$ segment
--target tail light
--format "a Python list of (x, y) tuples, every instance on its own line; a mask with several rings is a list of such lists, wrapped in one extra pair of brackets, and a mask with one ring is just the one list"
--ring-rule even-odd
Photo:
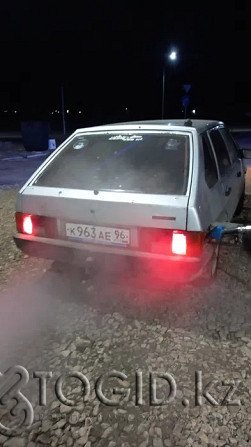
[(187, 253), (187, 239), (186, 234), (183, 233), (178, 231), (173, 231), (172, 238), (172, 253), (178, 255), (186, 255)]
[(141, 228), (139, 232), (139, 249), (142, 251), (147, 251), (156, 254), (163, 254), (169, 256), (173, 256), (196, 257), (201, 255), (205, 237), (205, 232), (194, 232), (182, 230), (174, 230), (158, 229), (154, 228), (150, 229), (145, 229)]
[(42, 216), (33, 215), (19, 212), (16, 212), (15, 216), (16, 220), (16, 226), (17, 232), (28, 235), (44, 237), (53, 238), (57, 237), (57, 226), (56, 219), (54, 218)]
[(24, 216), (23, 221), (23, 232), (27, 234), (32, 235), (33, 231), (33, 227), (32, 216), (28, 215), (29, 216)]
[(32, 216), (29, 214), (25, 214), (18, 212), (17, 212), (15, 216), (16, 218), (16, 227), (18, 232), (30, 235), (32, 235), (34, 231), (34, 224)]

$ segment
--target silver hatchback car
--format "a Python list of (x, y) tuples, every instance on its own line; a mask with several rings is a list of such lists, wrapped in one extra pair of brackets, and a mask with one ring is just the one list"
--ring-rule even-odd
[(185, 120), (180, 119), (121, 123), (78, 129), (51, 154), (19, 191), (16, 207), (16, 223), (17, 231), (14, 237), (16, 245), (24, 252), (32, 256), (57, 260), (74, 265), (83, 266), (87, 257), (91, 255), (123, 257), (144, 262), (153, 269), (162, 269), (164, 275), (178, 281), (188, 281), (203, 273), (214, 274), (219, 245), (211, 242), (210, 231), (216, 222), (230, 222), (242, 205), (245, 192), (245, 168), (240, 150), (224, 122), (209, 120)]

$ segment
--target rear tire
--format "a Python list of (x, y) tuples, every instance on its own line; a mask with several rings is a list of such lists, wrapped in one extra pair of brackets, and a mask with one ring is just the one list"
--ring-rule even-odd
[(234, 215), (237, 216), (239, 216), (241, 213), (243, 209), (245, 198), (245, 187), (240, 198)]

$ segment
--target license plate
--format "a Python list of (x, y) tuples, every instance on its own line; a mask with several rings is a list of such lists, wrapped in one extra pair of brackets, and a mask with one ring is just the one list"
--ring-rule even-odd
[(90, 242), (116, 245), (120, 245), (127, 246), (130, 242), (130, 231), (127, 229), (98, 226), (81, 224), (70, 223), (66, 223), (66, 234), (70, 239), (74, 239), (79, 240)]

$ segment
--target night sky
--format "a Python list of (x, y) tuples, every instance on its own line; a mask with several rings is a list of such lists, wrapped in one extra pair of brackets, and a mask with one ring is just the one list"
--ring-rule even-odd
[[(249, 66), (251, 35), (249, 20), (251, 10), (248, 0), (199, 2), (190, 1), (183, 5), (179, 2), (157, 1), (148, 3), (139, 1), (102, 1), (51, 3), (27, 0), (22, 2), (18, 1), (1, 2), (0, 48), (1, 52), (0, 89), (0, 109), (17, 110), (20, 117), (49, 116), (52, 110), (60, 108), (62, 104), (61, 92), (63, 91), (65, 108), (75, 111), (82, 110), (82, 126), (131, 119), (161, 119), (162, 103), (162, 77), (164, 63), (166, 68), (165, 103), (165, 117), (174, 118), (184, 117), (181, 99), (184, 94), (183, 84), (190, 84), (190, 103), (186, 111), (189, 116), (195, 108), (197, 118), (221, 119), (236, 122), (249, 122), (251, 118), (251, 70)], [(172, 64), (165, 56), (174, 48), (177, 52), (177, 60)]]

